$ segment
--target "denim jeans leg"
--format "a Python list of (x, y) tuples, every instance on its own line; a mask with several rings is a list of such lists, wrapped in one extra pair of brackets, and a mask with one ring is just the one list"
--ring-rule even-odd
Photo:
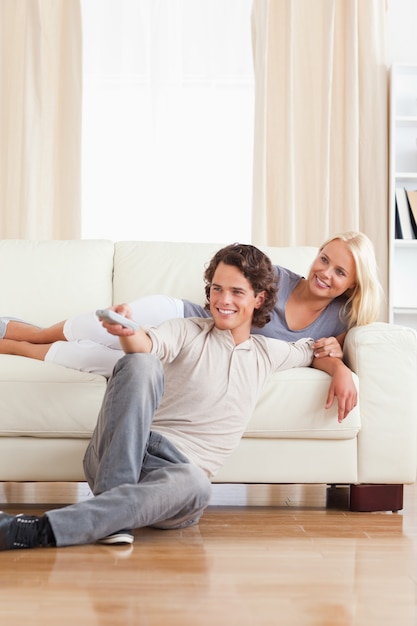
[(152, 487), (153, 493), (152, 502), (142, 501), (139, 518), (143, 524), (146, 515), (146, 524), (163, 529), (183, 528), (198, 523), (211, 495), (211, 484), (205, 472), (190, 463), (184, 455), (165, 437), (156, 431), (151, 433), (143, 464), (140, 485), (148, 490)]
[(150, 355), (131, 354), (124, 357), (117, 364), (104, 399), (97, 426), (85, 458), (86, 475), (96, 497), (70, 506), (47, 512), (58, 546), (91, 543), (123, 528), (139, 528), (145, 526), (153, 526), (164, 529), (185, 527), (197, 523), (209, 501), (211, 493), (211, 483), (204, 471), (190, 462), (175, 446), (159, 433), (150, 431), (154, 413), (163, 394), (163, 370), (159, 361)]
[(138, 528), (146, 526), (153, 526), (163, 529), (183, 528), (197, 523), (209, 502), (211, 491), (211, 483), (203, 470), (191, 463), (180, 463), (174, 464), (166, 462), (160, 468), (150, 472), (137, 484), (123, 484), (88, 500), (46, 513), (55, 535), (57, 546), (75, 545), (95, 542), (100, 538), (124, 528)]
[(84, 459), (84, 471), (92, 491), (96, 495), (126, 483), (138, 484), (154, 414), (163, 395), (164, 383), (163, 369), (159, 359), (149, 354), (135, 354), (127, 354), (117, 363), (107, 388), (94, 432)]

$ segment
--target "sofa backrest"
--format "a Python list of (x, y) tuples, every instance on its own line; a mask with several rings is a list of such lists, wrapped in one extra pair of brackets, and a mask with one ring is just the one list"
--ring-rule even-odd
[[(206, 265), (215, 252), (225, 244), (127, 241), (114, 243), (106, 240), (59, 240), (41, 241), (19, 240), (0, 240), (0, 316), (13, 316), (40, 325), (49, 325), (75, 314), (90, 311), (118, 303), (131, 301), (143, 295), (162, 294), (183, 298), (203, 304), (204, 300), (203, 276)], [(264, 247), (264, 251), (271, 257), (273, 263), (282, 265), (302, 274), (306, 273), (317, 252), (315, 247)]]
[(59, 240), (41, 241), (19, 240), (0, 240), (0, 316), (14, 316), (41, 325), (49, 325), (74, 314), (91, 310), (111, 304), (114, 246), (113, 242), (100, 240)]
[[(130, 242), (117, 242), (115, 246), (114, 269), (114, 288), (113, 299), (114, 303), (129, 302), (143, 295), (162, 294), (187, 299), (200, 304), (204, 303), (203, 273), (207, 264), (215, 252), (226, 244), (216, 243), (142, 242), (132, 241)], [(274, 264), (283, 265), (298, 273), (305, 275), (317, 253), (317, 247), (264, 247), (263, 249), (270, 257)]]

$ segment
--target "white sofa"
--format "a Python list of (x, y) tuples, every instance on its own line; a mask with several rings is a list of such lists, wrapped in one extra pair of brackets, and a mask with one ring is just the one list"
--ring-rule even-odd
[[(402, 485), (415, 482), (417, 462), (417, 395), (415, 389), (417, 378), (417, 335), (412, 329), (381, 323), (349, 331), (345, 345), (346, 358), (359, 385), (360, 405), (339, 425), (335, 406), (327, 411), (324, 407), (330, 379), (325, 373), (307, 367), (277, 373), (266, 386), (240, 444), (214, 480), (225, 483), (321, 483), (333, 485), (351, 485), (351, 510), (397, 510), (402, 508)], [(222, 244), (85, 241), (40, 241), (0, 240), (1, 315), (12, 315), (42, 325), (49, 325), (73, 314), (132, 300), (140, 295), (162, 293), (204, 303), (203, 273), (205, 264)], [(94, 426), (106, 385), (106, 378), (22, 357), (0, 355), (0, 482), (59, 481), (83, 481), (82, 457)], [(274, 262), (305, 274), (317, 251), (309, 247), (264, 248)]]

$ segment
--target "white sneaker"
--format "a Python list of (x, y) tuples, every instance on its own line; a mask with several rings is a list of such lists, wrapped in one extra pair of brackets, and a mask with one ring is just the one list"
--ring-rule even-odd
[(107, 536), (99, 540), (98, 539), (98, 543), (106, 545), (117, 545), (132, 544), (134, 541), (134, 536), (131, 530), (124, 529), (119, 531), (118, 531)]

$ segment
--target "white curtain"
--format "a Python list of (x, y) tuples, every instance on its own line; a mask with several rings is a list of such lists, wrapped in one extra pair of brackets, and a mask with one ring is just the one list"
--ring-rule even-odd
[(385, 0), (254, 0), (252, 18), (255, 71), (255, 127), (253, 201), (253, 241), (259, 245), (318, 245), (331, 234), (346, 230), (362, 230), (374, 241), (383, 282), (386, 286), (388, 206), (387, 69), (385, 63)]
[(0, 0), (0, 238), (51, 239), (79, 237), (81, 221), (80, 192), (81, 169), (80, 165), (81, 143), (81, 31), (79, 0)]
[(108, 237), (114, 239), (132, 239), (223, 242), (250, 240), (252, 182), (254, 85), (251, 34), (251, 0), (82, 0), (84, 93), (83, 100), (83, 237)]

